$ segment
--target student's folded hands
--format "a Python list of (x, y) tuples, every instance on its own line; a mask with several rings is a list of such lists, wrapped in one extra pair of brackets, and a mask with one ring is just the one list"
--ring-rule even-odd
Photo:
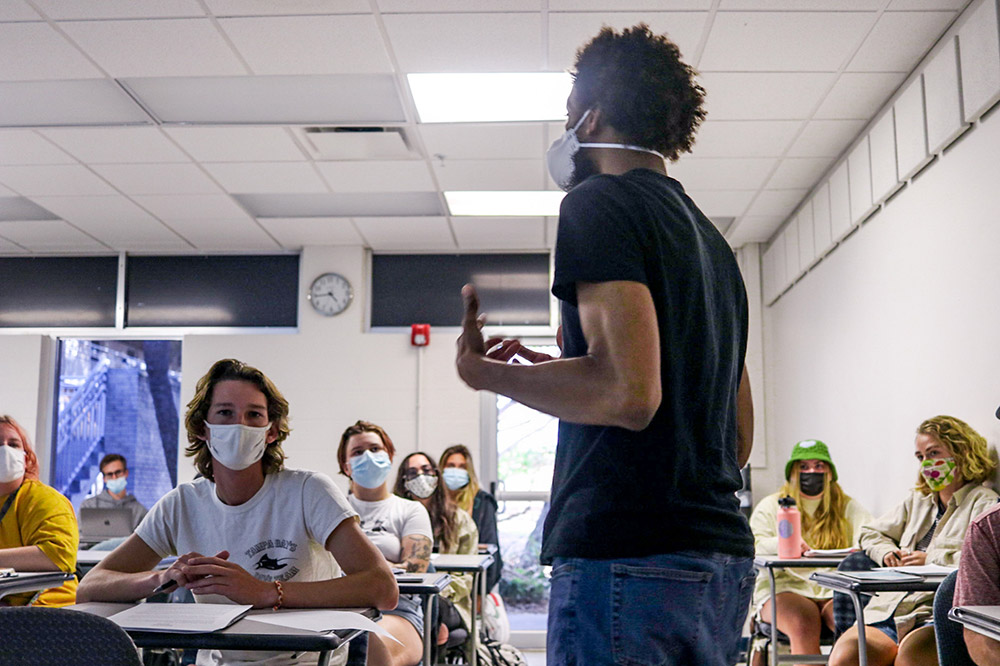
[(228, 561), (228, 551), (223, 551), (215, 556), (203, 556), (196, 554), (186, 560), (180, 569), (186, 580), (184, 586), (194, 594), (216, 594), (224, 596), (234, 602), (241, 604), (250, 604), (256, 607), (267, 607), (275, 604), (277, 591), (274, 585), (256, 578), (239, 565)]

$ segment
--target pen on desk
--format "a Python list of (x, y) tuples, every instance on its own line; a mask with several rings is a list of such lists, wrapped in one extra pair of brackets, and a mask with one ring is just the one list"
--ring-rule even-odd
[(150, 596), (156, 595), (166, 591), (177, 585), (176, 581), (171, 580), (162, 584), (155, 589)]

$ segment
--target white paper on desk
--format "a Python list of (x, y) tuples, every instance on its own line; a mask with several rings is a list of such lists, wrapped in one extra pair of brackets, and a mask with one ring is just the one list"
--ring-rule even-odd
[(909, 573), (922, 576), (941, 577), (945, 576), (957, 570), (957, 567), (950, 567), (933, 564), (926, 564), (924, 565), (917, 565), (890, 567), (887, 568), (905, 573)]
[(123, 628), (132, 630), (195, 633), (205, 633), (224, 629), (242, 617), (252, 606), (248, 605), (198, 603), (192, 604), (178, 604), (144, 603), (132, 607), (113, 615), (108, 618)]
[(830, 557), (845, 556), (857, 551), (859, 549), (852, 547), (845, 547), (847, 548), (823, 549), (812, 549), (808, 550), (803, 554), (807, 557)]
[(317, 632), (326, 632), (347, 629), (357, 629), (367, 631), (390, 638), (398, 643), (403, 644), (381, 626), (359, 613), (348, 611), (322, 610), (304, 610), (247, 616), (247, 619), (275, 625)]

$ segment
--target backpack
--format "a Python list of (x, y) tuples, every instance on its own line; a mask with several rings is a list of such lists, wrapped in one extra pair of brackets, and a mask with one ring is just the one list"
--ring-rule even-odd
[(484, 666), (528, 666), (524, 655), (515, 647), (507, 643), (500, 643), (488, 637), (481, 635), (477, 651), (478, 663)]

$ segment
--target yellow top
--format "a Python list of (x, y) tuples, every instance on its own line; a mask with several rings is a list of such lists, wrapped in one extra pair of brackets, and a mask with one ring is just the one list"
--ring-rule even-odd
[[(25, 479), (11, 507), (0, 523), (0, 549), (35, 545), (61, 570), (70, 574), (75, 571), (79, 537), (78, 526), (73, 508), (68, 499), (54, 489), (36, 480)], [(75, 578), (59, 587), (40, 592), (31, 592), (7, 596), (2, 600), (11, 605), (63, 606), (75, 603), (77, 582)], [(5, 502), (8, 496), (4, 495), (0, 497), (0, 507)]]

